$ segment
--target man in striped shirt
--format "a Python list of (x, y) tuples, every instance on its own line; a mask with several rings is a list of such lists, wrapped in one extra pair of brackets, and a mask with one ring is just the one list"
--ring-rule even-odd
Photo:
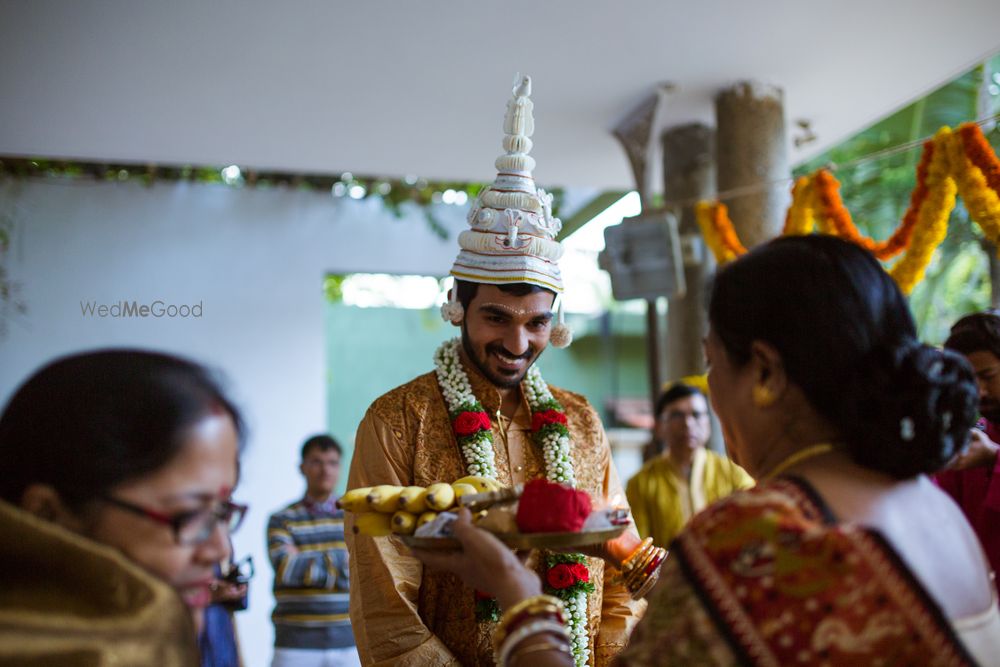
[(360, 664), (348, 612), (348, 556), (344, 539), (343, 512), (336, 508), (333, 494), (340, 472), (341, 447), (334, 439), (326, 435), (316, 435), (302, 445), (300, 470), (306, 481), (305, 497), (269, 517), (267, 533), (270, 560), (275, 571), (274, 588), (276, 604), (272, 617), (275, 628), (275, 647), (272, 667), (335, 667)]

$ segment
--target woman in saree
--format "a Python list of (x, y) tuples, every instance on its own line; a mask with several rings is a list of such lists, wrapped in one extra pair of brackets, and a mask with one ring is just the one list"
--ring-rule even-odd
[(168, 355), (138, 350), (105, 350), (61, 357), (37, 371), (16, 391), (0, 417), (0, 531), (5, 537), (0, 552), (0, 664), (104, 665), (182, 667), (199, 665), (195, 633), (211, 600), (215, 564), (229, 556), (229, 533), (236, 529), (247, 507), (231, 502), (244, 430), (242, 418), (210, 372), (195, 363)]
[[(920, 344), (905, 298), (875, 259), (861, 248), (828, 236), (778, 238), (720, 269), (711, 290), (708, 334), (704, 342), (711, 401), (721, 422), (729, 455), (758, 481), (757, 486), (719, 501), (694, 517), (662, 560), (645, 545), (606, 544), (601, 555), (621, 568), (638, 593), (659, 574), (659, 582), (648, 595), (649, 609), (616, 662), (621, 665), (978, 664), (1000, 656), (1000, 616), (992, 575), (974, 533), (955, 504), (926, 477), (961, 452), (975, 419), (977, 391), (970, 368), (960, 356)], [(429, 567), (452, 570), (470, 585), (496, 594), (505, 614), (495, 637), (501, 664), (572, 665), (558, 600), (541, 595), (544, 584), (492, 535), (475, 528), (464, 512), (454, 526), (463, 552), (418, 554)]]

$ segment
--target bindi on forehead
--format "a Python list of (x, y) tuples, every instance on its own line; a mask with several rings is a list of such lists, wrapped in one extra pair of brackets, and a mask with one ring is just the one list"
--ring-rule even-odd
[(529, 318), (542, 317), (552, 318), (552, 311), (549, 309), (541, 309), (537, 310), (516, 308), (503, 304), (488, 302), (481, 305), (481, 308), (499, 311), (511, 317), (525, 317)]

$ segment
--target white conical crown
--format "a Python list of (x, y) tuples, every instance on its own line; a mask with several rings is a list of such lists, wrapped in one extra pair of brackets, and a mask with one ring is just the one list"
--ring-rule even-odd
[(540, 285), (559, 293), (564, 289), (557, 263), (562, 254), (562, 245), (554, 240), (562, 226), (560, 220), (552, 216), (552, 195), (535, 186), (532, 172), (536, 163), (529, 153), (533, 145), (531, 138), (534, 131), (533, 104), (530, 98), (532, 83), (530, 77), (518, 75), (513, 86), (512, 97), (507, 103), (503, 126), (504, 136), (502, 143), (504, 153), (494, 161), (498, 172), (495, 182), (483, 190), (470, 208), (468, 219), (471, 229), (461, 233), (458, 240), (461, 250), (451, 272), (457, 278), (479, 283), (500, 284), (523, 282)]

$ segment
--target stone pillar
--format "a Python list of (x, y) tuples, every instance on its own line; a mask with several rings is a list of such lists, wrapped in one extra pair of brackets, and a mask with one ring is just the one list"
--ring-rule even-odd
[[(625, 151), (632, 169), (643, 210), (650, 205), (652, 184), (650, 176), (649, 161), (657, 110), (660, 102), (660, 96), (655, 94), (650, 96), (624, 118), (612, 131)], [(660, 332), (660, 317), (655, 300), (647, 300), (646, 326), (646, 341), (651, 409), (656, 400), (662, 381), (662, 357), (659, 344)]]
[(663, 152), (664, 198), (668, 206), (672, 202), (685, 202), (677, 211), (684, 261), (684, 269), (687, 288), (685, 296), (670, 299), (667, 314), (667, 379), (674, 380), (683, 376), (699, 374), (704, 372), (702, 339), (707, 332), (707, 314), (704, 306), (706, 281), (715, 267), (715, 262), (703, 241), (696, 221), (693, 201), (711, 198), (715, 191), (715, 131), (703, 124), (691, 124), (667, 129), (661, 136)]
[(790, 188), (787, 182), (757, 189), (753, 186), (791, 178), (787, 155), (782, 92), (780, 88), (753, 82), (741, 82), (719, 93), (715, 100), (717, 131), (716, 142), (717, 184), (720, 194), (738, 188), (750, 187), (746, 193), (723, 194), (722, 201), (729, 207), (730, 217), (743, 244), (749, 248), (780, 235), (790, 198)]
[[(667, 314), (667, 378), (673, 380), (705, 372), (702, 341), (708, 330), (707, 313), (705, 306), (707, 282), (716, 267), (714, 257), (705, 245), (696, 221), (693, 201), (712, 198), (716, 191), (715, 130), (699, 123), (669, 128), (661, 136), (663, 153), (664, 197), (666, 203), (683, 202), (677, 211), (687, 289), (685, 296), (670, 298)], [(712, 412), (712, 435), (709, 442), (709, 448), (721, 453), (725, 451), (719, 421)]]

